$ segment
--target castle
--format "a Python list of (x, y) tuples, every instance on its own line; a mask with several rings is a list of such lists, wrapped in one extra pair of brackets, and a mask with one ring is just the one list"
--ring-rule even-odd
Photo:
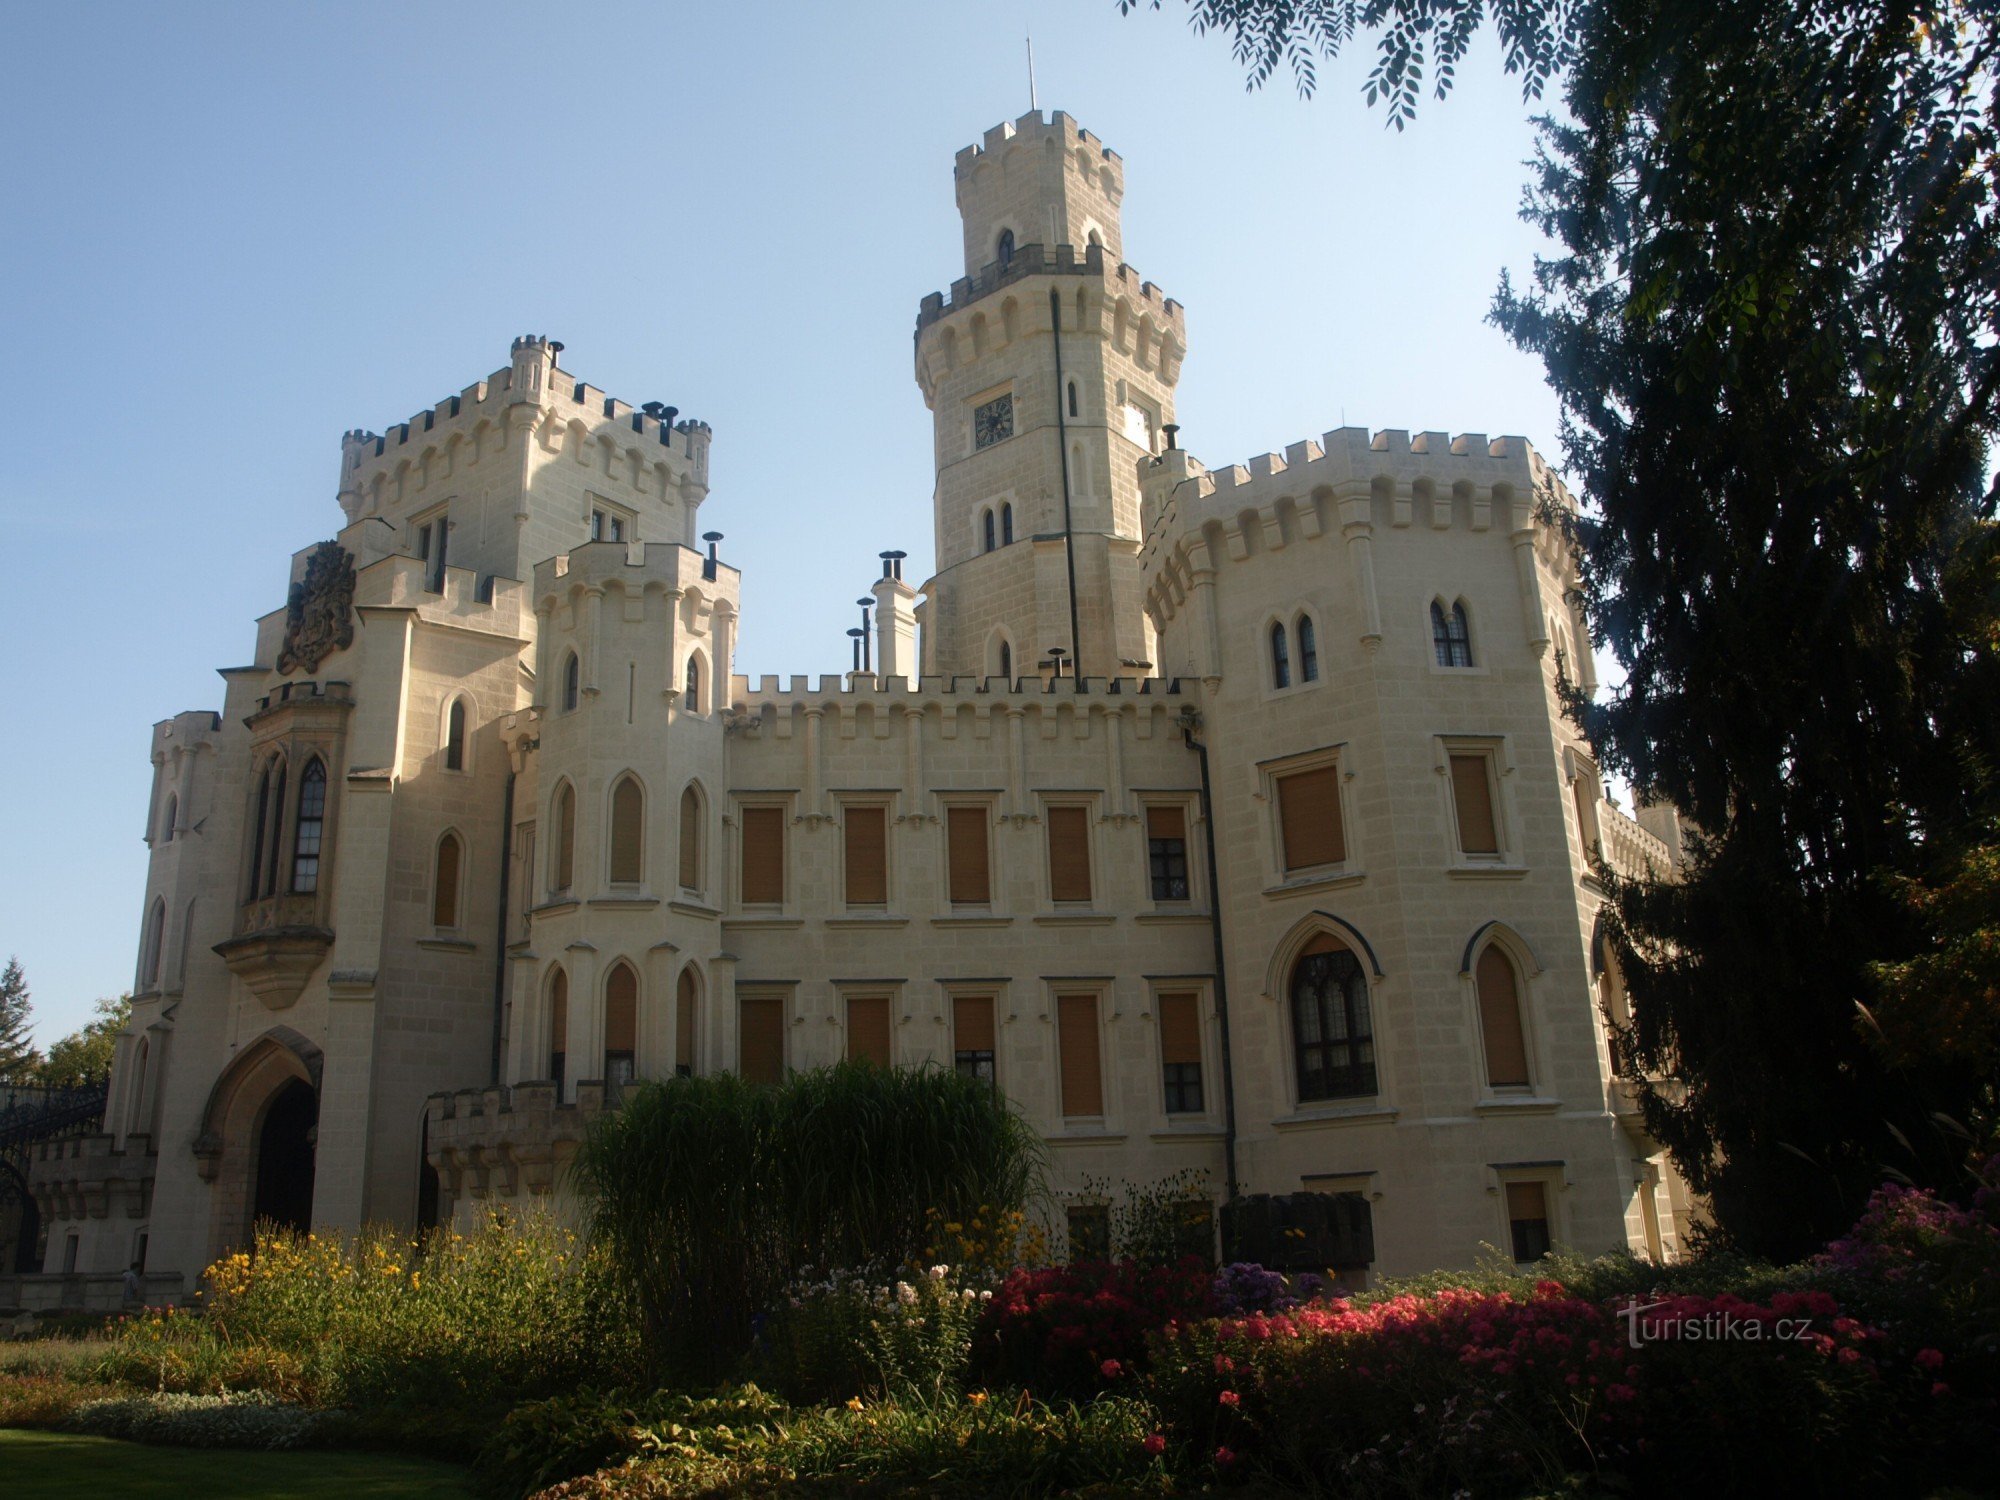
[(546, 338), (517, 338), (506, 367), (404, 422), (341, 440), (338, 535), (294, 557), (288, 605), (260, 619), (251, 664), (226, 669), (223, 711), (181, 713), (153, 729), (150, 855), (131, 1026), (119, 1044), (104, 1132), (43, 1146), (31, 1172), (50, 1274), (106, 1275), (136, 1259), (183, 1291), (260, 1218), (329, 1227), (469, 1221), (486, 1205), (571, 1202), (563, 1167), (581, 1134), (629, 1080), (733, 1070), (764, 1080), (847, 1056), (952, 1067), (995, 1084), (1048, 1138), (1059, 1243), (1102, 1249), (1105, 1184), (1196, 1172), (1212, 1207), (1240, 1193), (1331, 1195), (1314, 1249), (1349, 1281), (1471, 1263), (1489, 1243), (1527, 1264), (1552, 1244), (1673, 1257), (1688, 1231), (1689, 1196), (1645, 1131), (1614, 1043), (1623, 990), (1596, 934), (1597, 868), (1672, 870), (1679, 834), (1670, 810), (1620, 811), (1559, 707), (1559, 674), (1591, 676), (1570, 551), (1548, 517), (1573, 502), (1524, 439), (1348, 428), (1212, 471), (1178, 445), (1174, 391), (1187, 348), (1183, 309), (1123, 261), (1121, 159), (1063, 114), (1028, 114), (956, 156), (965, 275), (919, 304), (914, 372), (935, 424), (935, 577), (915, 588), (885, 552), (864, 665), (818, 680), (732, 675), (744, 581), (702, 532), (711, 430), (660, 405), (637, 410), (571, 376)]

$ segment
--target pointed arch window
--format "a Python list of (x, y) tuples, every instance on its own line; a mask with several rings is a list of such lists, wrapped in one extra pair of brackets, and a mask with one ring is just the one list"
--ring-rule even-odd
[(448, 832), (439, 840), (435, 862), (432, 920), (434, 927), (448, 929), (459, 927), (461, 874), (463, 865), (463, 845), (456, 833)]
[(1469, 667), (1473, 665), (1466, 608), (1462, 601), (1454, 603), (1448, 612), (1440, 602), (1435, 601), (1430, 605), (1436, 662), (1442, 667)]
[(638, 983), (636, 973), (628, 964), (621, 962), (615, 965), (607, 977), (605, 991), (605, 1045), (603, 1079), (607, 1085), (620, 1085), (631, 1082), (635, 1074)]
[(1478, 959), (1475, 976), (1487, 1082), (1493, 1088), (1525, 1087), (1530, 1081), (1516, 970), (1508, 955), (1496, 944), (1489, 944)]
[(319, 879), (326, 799), (326, 774), (323, 762), (315, 758), (307, 766), (300, 780), (295, 830), (291, 889), (293, 893), (304, 894), (316, 892)]
[(677, 982), (675, 1021), (675, 1076), (685, 1078), (694, 1076), (695, 1024), (700, 987), (691, 967), (683, 969)]
[(1015, 237), (1012, 229), (1003, 229), (998, 238), (996, 248), (996, 259), (1003, 269), (1011, 264), (1015, 251)]
[(551, 852), (550, 884), (553, 889), (559, 891), (567, 890), (573, 885), (574, 869), (575, 796), (573, 786), (566, 782), (558, 788), (552, 812), (552, 820), (554, 837)]
[(1077, 386), (1075, 381), (1069, 381), (1067, 388), (1067, 409), (1069, 418), (1077, 418), (1079, 414), (1079, 404)]
[(1291, 670), (1287, 633), (1282, 622), (1274, 622), (1269, 629), (1269, 642), (1273, 687), (1281, 689), (1291, 686)]
[(981, 526), (982, 530), (982, 551), (990, 552), (996, 549), (996, 527), (994, 511), (987, 509), (982, 512)]
[(1010, 642), (1004, 639), (1000, 642), (998, 655), (999, 675), (1011, 685), (1013, 679), (1013, 666)]
[(698, 656), (691, 655), (687, 661), (684, 676), (683, 707), (688, 713), (701, 713), (701, 664)]
[(1299, 671), (1301, 682), (1313, 682), (1318, 680), (1319, 673), (1314, 622), (1310, 616), (1302, 614), (1297, 623)]
[(561, 703), (563, 713), (572, 712), (578, 707), (580, 696), (580, 660), (573, 650), (566, 656), (563, 668)]
[(552, 974), (549, 987), (549, 1031), (548, 1076), (557, 1084), (557, 1097), (561, 1098), (565, 1080), (568, 1045), (568, 983), (566, 971), (557, 967)]
[(610, 860), (609, 879), (614, 884), (638, 885), (643, 881), (643, 849), (644, 795), (635, 777), (628, 775), (619, 780), (613, 790), (610, 812)]
[(1372, 1095), (1378, 1090), (1366, 980), (1356, 955), (1335, 939), (1323, 935), (1312, 940), (1295, 963), (1289, 987), (1298, 1098), (1302, 1102)]
[(444, 765), (446, 770), (461, 771), (465, 770), (466, 704), (463, 698), (453, 699), (447, 713), (444, 752)]
[(144, 992), (157, 988), (161, 969), (164, 938), (165, 904), (163, 898), (156, 898), (148, 910), (142, 937), (140, 988)]
[(169, 843), (173, 841), (178, 817), (178, 800), (176, 795), (169, 794), (163, 812), (162, 824), (159, 837), (161, 843)]
[(684, 789), (680, 801), (678, 839), (678, 881), (682, 889), (698, 892), (702, 887), (701, 841), (702, 837), (702, 805), (700, 797), (692, 784)]
[(1012, 544), (1014, 539), (1014, 522), (1011, 502), (1003, 502), (1000, 513), (1001, 523), (1001, 542), (1003, 546)]

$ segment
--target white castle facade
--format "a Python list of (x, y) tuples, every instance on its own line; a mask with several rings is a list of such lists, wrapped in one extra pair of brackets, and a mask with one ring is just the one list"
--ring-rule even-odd
[(403, 424), (342, 439), (339, 534), (294, 558), (290, 603), (260, 620), (250, 664), (226, 669), (222, 712), (181, 713), (154, 728), (150, 860), (131, 1028), (120, 1043), (104, 1133), (45, 1146), (32, 1171), (51, 1273), (178, 1272), (185, 1287), (264, 1218), (338, 1228), (470, 1220), (485, 1204), (568, 1203), (568, 1154), (625, 1081), (735, 1069), (760, 1079), (854, 1055), (987, 1077), (1049, 1140), (1061, 1228), (1084, 1250), (1103, 1236), (1102, 1184), (1199, 1171), (1211, 1203), (1240, 1194), (1332, 1194), (1337, 1223), (1311, 1241), (1348, 1279), (1468, 1264), (1490, 1243), (1526, 1262), (1548, 1244), (1673, 1256), (1691, 1205), (1640, 1121), (1605, 1020), (1623, 1003), (1597, 943), (1594, 863), (1670, 869), (1679, 837), (1670, 811), (1619, 812), (1558, 705), (1558, 672), (1591, 672), (1568, 550), (1542, 510), (1572, 502), (1522, 438), (1347, 429), (1210, 471), (1175, 442), (1183, 309), (1123, 263), (1121, 160), (1061, 113), (999, 126), (956, 158), (966, 274), (918, 311), (915, 374), (936, 425), (935, 577), (914, 589), (885, 554), (866, 671), (814, 680), (732, 675), (744, 580), (702, 542), (711, 431), (665, 407), (637, 411), (572, 377), (544, 338), (516, 339), (508, 366)]

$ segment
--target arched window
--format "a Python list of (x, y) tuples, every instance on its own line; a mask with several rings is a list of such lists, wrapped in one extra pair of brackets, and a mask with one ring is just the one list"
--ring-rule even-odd
[(276, 894), (282, 851), (283, 828), (288, 776), (288, 764), (281, 757), (275, 767), (270, 804), (270, 821), (268, 853), (262, 894), (268, 897)]
[(304, 771), (299, 786), (291, 891), (301, 894), (316, 892), (319, 877), (323, 824), (326, 805), (326, 776), (324, 764), (315, 757)]
[(999, 646), (999, 675), (1011, 684), (1013, 680), (1013, 668), (1011, 650), (1011, 644), (1003, 639)]
[(1297, 621), (1300, 678), (1302, 682), (1313, 682), (1318, 680), (1318, 669), (1315, 626), (1310, 616), (1302, 614)]
[(1299, 1101), (1304, 1102), (1375, 1094), (1377, 1087), (1370, 1012), (1365, 977), (1357, 956), (1334, 938), (1322, 936), (1312, 939), (1294, 965), (1289, 991)]
[(1283, 622), (1275, 622), (1270, 626), (1269, 637), (1273, 687), (1282, 689), (1289, 686), (1291, 682), (1288, 639)]
[(1079, 407), (1077, 386), (1074, 381), (1069, 381), (1067, 388), (1067, 397), (1068, 417), (1075, 418), (1079, 417)]
[(982, 550), (986, 552), (994, 551), (996, 544), (995, 517), (992, 509), (987, 509), (982, 512)]
[(444, 749), (444, 765), (447, 770), (462, 771), (465, 766), (466, 706), (463, 697), (452, 701), (447, 713)]
[(463, 844), (455, 833), (447, 832), (440, 840), (436, 851), (432, 917), (433, 925), (438, 928), (456, 928), (459, 924), (460, 883), (463, 860)]
[(157, 988), (160, 974), (164, 934), (165, 904), (163, 898), (156, 898), (148, 910), (142, 937), (140, 976), (141, 991), (149, 991)]
[(1001, 519), (1001, 545), (1011, 545), (1014, 539), (1014, 532), (1012, 508), (1010, 502), (1003, 502), (1000, 513)]
[(162, 824), (159, 835), (159, 841), (166, 844), (173, 841), (178, 814), (178, 797), (170, 793), (163, 810)]
[(683, 707), (688, 713), (701, 713), (701, 664), (698, 656), (690, 655), (687, 661), (684, 676)]
[(606, 979), (605, 994), (605, 1046), (603, 1079), (607, 1085), (618, 1085), (630, 1082), (634, 1076), (636, 1052), (636, 1008), (638, 989), (637, 974), (628, 964), (621, 962), (613, 967)]
[(557, 1084), (558, 1100), (562, 1094), (565, 1079), (568, 1044), (568, 982), (565, 970), (556, 967), (551, 976), (549, 986), (549, 1020), (548, 1075)]
[(702, 888), (701, 842), (702, 838), (702, 801), (694, 786), (690, 785), (684, 789), (680, 801), (678, 839), (678, 881), (683, 890), (698, 891)]
[(572, 887), (574, 872), (575, 794), (571, 785), (565, 781), (557, 790), (552, 810), (553, 841), (551, 851), (551, 887), (558, 892)]
[(1512, 962), (1496, 943), (1487, 945), (1474, 970), (1488, 1085), (1496, 1088), (1526, 1086), (1530, 1082), (1516, 972)]
[(641, 787), (633, 776), (621, 777), (613, 790), (610, 811), (610, 857), (609, 880), (615, 884), (639, 884), (643, 878), (643, 838), (644, 799)]
[(678, 1078), (694, 1076), (696, 1014), (699, 998), (699, 984), (692, 966), (683, 969), (677, 981), (675, 1023), (675, 1073)]
[(1446, 667), (1470, 667), (1472, 663), (1467, 615), (1463, 602), (1455, 603), (1447, 613), (1441, 603), (1433, 601), (1431, 614), (1436, 664)]
[(267, 762), (259, 776), (255, 808), (253, 840), (249, 852), (249, 876), (244, 897), (246, 901), (255, 899), (259, 894), (272, 795), (273, 765)]
[(580, 695), (580, 663), (577, 654), (572, 651), (566, 657), (564, 662), (561, 704), (563, 713), (572, 712), (578, 707)]
[(1015, 252), (1015, 237), (1012, 229), (1003, 229), (998, 238), (996, 249), (996, 259), (1003, 269), (1010, 264)]
[(1595, 981), (1598, 1004), (1607, 1032), (1607, 1049), (1611, 1071), (1614, 1076), (1629, 1076), (1632, 1071), (1632, 1061), (1625, 1051), (1624, 1036), (1631, 1028), (1632, 1020), (1629, 998), (1621, 969), (1609, 938), (1601, 935), (1595, 943), (1599, 966)]

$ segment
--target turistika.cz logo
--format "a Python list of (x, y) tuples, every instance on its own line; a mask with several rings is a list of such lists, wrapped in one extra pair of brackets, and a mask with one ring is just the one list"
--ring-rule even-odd
[(1756, 1342), (1803, 1341), (1811, 1337), (1812, 1325), (1810, 1317), (1759, 1318), (1727, 1308), (1709, 1309), (1695, 1316), (1681, 1313), (1653, 1319), (1645, 1316), (1666, 1305), (1664, 1301), (1629, 1305), (1616, 1314), (1626, 1323), (1628, 1346), (1637, 1350), (1643, 1343), (1670, 1340), (1697, 1342), (1751, 1341)]

